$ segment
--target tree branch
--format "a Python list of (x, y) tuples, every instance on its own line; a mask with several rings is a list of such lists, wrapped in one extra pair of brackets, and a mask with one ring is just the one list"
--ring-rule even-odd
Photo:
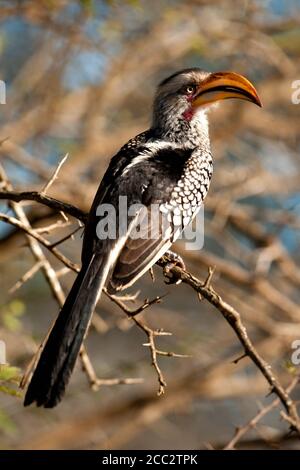
[(54, 210), (59, 212), (63, 212), (79, 220), (85, 224), (87, 219), (87, 214), (78, 208), (69, 203), (60, 201), (45, 194), (41, 192), (33, 191), (26, 191), (22, 192), (12, 191), (0, 191), (0, 200), (7, 200), (16, 202), (27, 201), (34, 201), (42, 204)]
[[(237, 427), (236, 431), (234, 436), (222, 450), (233, 450), (236, 445), (247, 432), (255, 428), (261, 419), (269, 413), (275, 408), (279, 406), (281, 400), (277, 397), (268, 405), (264, 407), (248, 422), (245, 425)], [(286, 390), (287, 394), (291, 392), (299, 382), (299, 377), (295, 377), (289, 386)]]
[[(246, 355), (250, 357), (252, 361), (258, 368), (264, 376), (271, 387), (271, 392), (276, 394), (292, 420), (291, 426), (300, 434), (300, 422), (296, 406), (278, 380), (275, 376), (271, 367), (258, 353), (248, 336), (247, 331), (241, 320), (241, 315), (230, 305), (223, 300), (219, 294), (217, 294), (207, 281), (202, 282), (190, 273), (174, 265), (169, 272), (174, 277), (191, 287), (211, 304), (214, 305), (231, 327), (235, 333), (243, 347)], [(165, 255), (157, 264), (164, 268), (171, 260)], [(212, 279), (210, 272), (208, 278)]]

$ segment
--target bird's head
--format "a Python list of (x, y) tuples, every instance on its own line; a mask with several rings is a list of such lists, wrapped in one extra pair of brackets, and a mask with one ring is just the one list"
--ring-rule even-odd
[(199, 116), (204, 115), (208, 108), (213, 104), (219, 101), (231, 98), (236, 98), (249, 101), (261, 107), (261, 102), (255, 89), (251, 82), (242, 75), (232, 72), (218, 72), (212, 73), (206, 72), (198, 68), (193, 68), (180, 71), (168, 77), (159, 84), (154, 101), (153, 118), (153, 123), (154, 127), (163, 128), (167, 131), (173, 128), (176, 131), (174, 127), (178, 128), (186, 128), (195, 120), (199, 120)]

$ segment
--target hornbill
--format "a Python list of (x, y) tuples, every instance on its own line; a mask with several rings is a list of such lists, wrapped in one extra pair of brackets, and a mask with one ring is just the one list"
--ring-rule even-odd
[[(198, 68), (190, 68), (174, 73), (159, 84), (154, 98), (152, 124), (150, 128), (128, 141), (112, 159), (95, 196), (85, 229), (82, 252), (82, 266), (46, 342), (26, 393), (24, 406), (34, 403), (47, 408), (55, 407), (61, 399), (67, 385), (96, 304), (105, 285), (110, 293), (114, 293), (130, 286), (157, 262), (163, 256), (186, 225), (191, 222), (206, 197), (212, 176), (213, 166), (208, 128), (207, 111), (214, 102), (230, 98), (238, 98), (262, 105), (254, 87), (244, 76), (231, 72), (209, 73)], [(128, 225), (114, 237), (102, 237), (96, 227), (102, 216), (97, 215), (101, 206), (107, 204), (115, 208), (117, 226), (121, 217), (119, 206), (120, 196), (126, 196), (128, 206), (139, 204), (144, 207), (128, 215)], [(147, 217), (152, 205), (159, 206), (159, 217)], [(136, 229), (138, 224), (142, 227), (139, 237)]]

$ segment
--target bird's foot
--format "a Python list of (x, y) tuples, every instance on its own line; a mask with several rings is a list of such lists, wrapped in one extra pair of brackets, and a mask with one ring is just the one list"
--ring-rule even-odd
[(165, 281), (166, 284), (174, 284), (179, 285), (182, 281), (172, 272), (172, 268), (175, 266), (179, 267), (184, 270), (186, 269), (185, 264), (182, 258), (178, 254), (168, 250), (165, 254), (165, 255), (168, 259), (167, 263), (164, 267), (164, 274), (167, 279)]

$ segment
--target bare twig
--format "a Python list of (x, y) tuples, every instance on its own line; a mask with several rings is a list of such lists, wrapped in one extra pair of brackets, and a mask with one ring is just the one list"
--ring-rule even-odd
[(101, 386), (125, 385), (129, 385), (142, 383), (144, 379), (138, 378), (122, 378), (102, 379), (98, 378), (85, 348), (86, 347), (82, 347), (80, 351), (80, 355), (82, 367), (89, 381), (91, 387), (94, 391), (98, 391)]
[(178, 357), (188, 357), (185, 355), (181, 355), (176, 353), (163, 351), (157, 349), (155, 342), (155, 337), (162, 336), (171, 335), (171, 333), (166, 332), (162, 330), (154, 330), (149, 327), (143, 322), (135, 317), (139, 313), (143, 311), (150, 306), (155, 303), (159, 303), (162, 297), (157, 297), (151, 301), (147, 300), (137, 309), (134, 311), (128, 309), (124, 302), (120, 300), (117, 296), (112, 296), (108, 294), (112, 301), (118, 305), (126, 314), (146, 335), (148, 339), (148, 342), (142, 345), (149, 347), (151, 358), (152, 364), (156, 372), (159, 385), (158, 394), (159, 396), (164, 394), (165, 388), (167, 384), (158, 363), (157, 356)]
[(0, 191), (0, 200), (7, 200), (16, 202), (27, 201), (34, 201), (44, 205), (56, 211), (65, 213), (79, 220), (85, 224), (88, 215), (79, 209), (71, 204), (64, 202), (60, 201), (56, 199), (36, 191), (22, 192), (18, 192), (10, 190), (5, 191)]
[[(277, 397), (268, 405), (264, 407), (248, 422), (245, 425), (237, 427), (236, 431), (234, 436), (222, 450), (233, 450), (237, 444), (246, 433), (255, 428), (261, 419), (269, 413), (275, 408), (279, 406), (281, 400)], [(299, 377), (295, 377), (289, 386), (287, 387), (286, 392), (289, 393), (292, 391), (299, 382)], [(285, 414), (285, 420), (287, 417)]]
[[(65, 298), (59, 282), (55, 274), (55, 271), (45, 256), (38, 242), (34, 236), (34, 232), (22, 207), (14, 201), (10, 201), (9, 205), (16, 215), (20, 220), (13, 218), (16, 221), (21, 224), (27, 234), (27, 238), (29, 245), (29, 247), (37, 264), (41, 264), (41, 268), (46, 280), (49, 285), (54, 298), (56, 298), (60, 306), (63, 305)], [(40, 346), (36, 354), (35, 354), (25, 372), (20, 385), (22, 388), (25, 387), (36, 365), (44, 344), (48, 336)], [(6, 190), (11, 191), (13, 188), (2, 166), (0, 166), (0, 176)]]
[(29, 235), (45, 247), (58, 259), (64, 264), (75, 272), (79, 272), (79, 267), (75, 263), (71, 262), (68, 258), (56, 249), (55, 246), (53, 248), (51, 243), (28, 225), (17, 219), (17, 218), (0, 213), (0, 220), (10, 224), (18, 228), (24, 232)]
[(69, 238), (73, 239), (75, 234), (81, 229), (82, 229), (82, 225), (80, 225), (77, 227), (71, 232), (59, 240), (50, 244), (49, 247), (51, 249), (52, 249), (68, 240)]
[(39, 271), (43, 264), (43, 262), (42, 261), (38, 261), (18, 280), (9, 290), (9, 294), (12, 294), (17, 290), (25, 283), (29, 280)]
[(62, 159), (57, 166), (49, 180), (45, 185), (41, 192), (41, 195), (46, 195), (46, 194), (56, 179), (57, 179), (59, 172), (63, 165), (66, 161), (69, 155), (68, 156), (68, 152)]
[(109, 294), (105, 289), (105, 291), (106, 295), (119, 306), (121, 307), (128, 317), (133, 317), (139, 314), (152, 305), (160, 303), (161, 301), (167, 294), (160, 296), (158, 296), (150, 300), (149, 299), (145, 299), (145, 301), (136, 309), (132, 310), (128, 308), (124, 302), (124, 300), (126, 301), (136, 299), (136, 296), (132, 297), (126, 297), (122, 299), (121, 297), (114, 295)]

